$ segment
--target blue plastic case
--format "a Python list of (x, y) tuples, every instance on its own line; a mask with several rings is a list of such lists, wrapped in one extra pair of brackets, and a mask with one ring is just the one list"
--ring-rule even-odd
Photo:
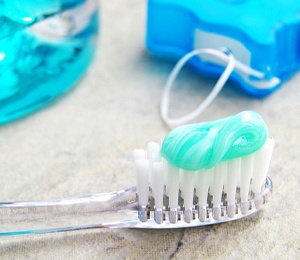
[[(148, 0), (148, 11), (146, 44), (148, 49), (155, 54), (179, 58), (191, 51), (200, 48), (213, 48), (228, 47), (233, 53), (236, 59), (256, 70), (262, 72), (266, 76), (263, 80), (243, 75), (237, 71), (232, 74), (231, 78), (238, 82), (247, 93), (256, 96), (265, 96), (273, 92), (284, 81), (299, 69), (300, 65), (300, 0), (221, 0)], [(211, 75), (220, 75), (224, 69), (224, 65), (209, 57), (203, 58), (195, 57), (189, 61), (199, 72)], [(278, 81), (272, 81), (271, 78), (278, 78)]]

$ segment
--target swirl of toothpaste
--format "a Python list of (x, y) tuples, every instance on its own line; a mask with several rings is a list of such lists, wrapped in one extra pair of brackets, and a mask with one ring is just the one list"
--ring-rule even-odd
[(161, 155), (171, 164), (178, 168), (191, 171), (213, 167), (220, 162), (245, 156), (253, 153), (260, 149), (266, 141), (268, 133), (267, 127), (260, 115), (252, 111), (245, 111), (235, 115), (221, 119), (204, 123), (185, 125), (176, 128), (169, 133), (164, 140), (161, 149)]

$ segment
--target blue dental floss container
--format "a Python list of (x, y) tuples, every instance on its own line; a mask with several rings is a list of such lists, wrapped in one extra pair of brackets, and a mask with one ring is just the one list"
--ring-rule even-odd
[[(300, 0), (285, 1), (281, 0), (209, 0), (205, 1), (193, 0), (148, 0), (146, 43), (148, 49), (155, 54), (161, 56), (179, 58), (196, 49), (203, 48), (217, 48), (226, 47), (230, 49), (237, 60), (255, 70), (263, 73), (264, 79), (259, 79), (235, 70), (230, 77), (240, 84), (243, 90), (253, 96), (262, 97), (271, 93), (300, 68)], [(191, 58), (189, 63), (201, 73), (218, 76), (224, 71), (224, 65), (211, 57), (198, 57)]]

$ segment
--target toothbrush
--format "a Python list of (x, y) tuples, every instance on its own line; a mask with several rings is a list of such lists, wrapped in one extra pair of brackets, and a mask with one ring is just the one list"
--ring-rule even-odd
[(137, 183), (136, 187), (109, 193), (95, 194), (90, 196), (68, 199), (43, 201), (0, 203), (0, 236), (49, 233), (96, 228), (135, 228), (158, 229), (181, 228), (216, 224), (239, 219), (259, 211), (270, 198), (272, 193), (272, 181), (267, 175), (269, 165), (274, 145), (274, 140), (267, 137), (268, 132), (265, 123), (257, 113), (250, 111), (245, 111), (233, 116), (205, 123), (186, 125), (175, 128), (164, 139), (161, 146), (153, 142), (149, 143), (146, 150), (138, 149), (134, 150), (133, 154)]

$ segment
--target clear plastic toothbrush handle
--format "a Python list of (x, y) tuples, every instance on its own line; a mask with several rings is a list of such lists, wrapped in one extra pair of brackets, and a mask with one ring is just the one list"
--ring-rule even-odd
[(84, 229), (112, 227), (125, 227), (131, 223), (138, 221), (137, 214), (137, 199), (135, 187), (116, 192), (98, 194), (82, 197), (67, 199), (43, 201), (23, 202), (10, 202), (0, 203), (0, 236), (50, 233)]

